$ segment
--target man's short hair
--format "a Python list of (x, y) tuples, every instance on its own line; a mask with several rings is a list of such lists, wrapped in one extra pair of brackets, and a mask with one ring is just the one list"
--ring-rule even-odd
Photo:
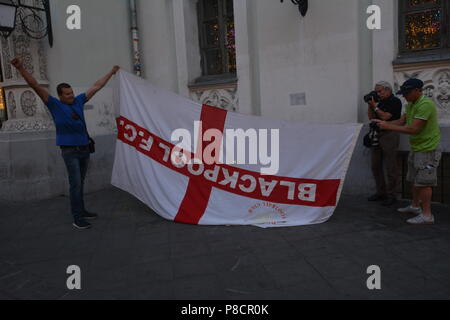
[(69, 89), (73, 88), (68, 84), (66, 83), (62, 83), (57, 86), (57, 91), (58, 95), (60, 95), (64, 92), (61, 91), (64, 89)]
[(377, 83), (376, 86), (379, 86), (389, 90), (393, 91), (393, 87), (392, 86), (389, 82), (385, 81), (381, 81)]

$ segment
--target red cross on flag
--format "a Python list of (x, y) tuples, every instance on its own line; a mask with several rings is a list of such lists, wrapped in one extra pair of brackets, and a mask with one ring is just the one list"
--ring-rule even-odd
[(218, 108), (199, 104), (170, 92), (156, 88), (146, 81), (124, 71), (119, 71), (119, 96), (120, 116), (117, 120), (118, 134), (112, 180), (113, 185), (133, 195), (166, 219), (178, 222), (197, 225), (253, 225), (261, 227), (282, 227), (325, 223), (332, 215), (338, 203), (349, 164), (361, 128), (360, 124), (336, 125), (320, 125), (274, 120), (228, 112)]

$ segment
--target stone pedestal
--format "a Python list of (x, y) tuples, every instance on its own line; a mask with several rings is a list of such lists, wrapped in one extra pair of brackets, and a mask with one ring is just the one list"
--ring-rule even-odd
[(7, 39), (1, 38), (1, 48), (3, 77), (3, 81), (0, 85), (5, 91), (5, 98), (7, 114), (7, 121), (2, 124), (1, 132), (50, 131), (55, 129), (50, 114), (42, 101), (30, 87), (26, 83), (20, 74), (9, 62), (15, 57), (21, 57), (25, 68), (29, 73), (33, 75), (40, 85), (47, 88), (49, 84), (47, 77), (45, 52), (42, 40), (32, 40), (22, 33), (19, 25), (13, 34)]

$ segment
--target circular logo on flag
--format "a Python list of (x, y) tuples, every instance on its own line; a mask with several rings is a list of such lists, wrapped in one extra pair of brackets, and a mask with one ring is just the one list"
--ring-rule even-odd
[(257, 203), (248, 209), (249, 219), (250, 224), (255, 225), (281, 225), (286, 223), (287, 215), (283, 209), (278, 205), (270, 202), (262, 201)]

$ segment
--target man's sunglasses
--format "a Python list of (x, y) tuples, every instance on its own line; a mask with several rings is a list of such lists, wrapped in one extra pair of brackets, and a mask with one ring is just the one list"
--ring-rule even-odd
[(80, 117), (80, 116), (74, 112), (72, 114), (72, 119), (77, 121), (82, 119)]

